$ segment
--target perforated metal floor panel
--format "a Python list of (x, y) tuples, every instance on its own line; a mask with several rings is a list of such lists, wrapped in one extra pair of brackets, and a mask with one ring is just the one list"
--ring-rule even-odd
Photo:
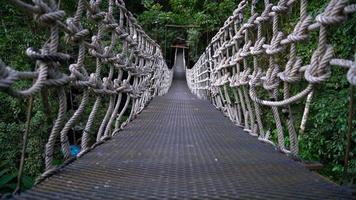
[(196, 99), (189, 91), (184, 80), (175, 80), (169, 94), (162, 97), (156, 97), (140, 115), (121, 132), (106, 143), (98, 147), (66, 167), (62, 171), (46, 180), (31, 190), (15, 198), (24, 199), (352, 199), (349, 191), (334, 184), (314, 173), (306, 170), (303, 166), (278, 152), (270, 145), (259, 142), (256, 138), (250, 136), (227, 119), (208, 102)]

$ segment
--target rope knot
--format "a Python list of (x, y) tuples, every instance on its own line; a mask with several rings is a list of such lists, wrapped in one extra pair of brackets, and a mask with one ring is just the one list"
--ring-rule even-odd
[(229, 83), (230, 87), (236, 87), (237, 85), (237, 84), (239, 77), (239, 73), (237, 73), (232, 76), (228, 78), (230, 83), (230, 85)]
[(327, 46), (325, 51), (320, 53), (320, 49), (317, 49), (313, 54), (311, 60), (311, 65), (307, 66), (305, 73), (305, 78), (308, 82), (313, 84), (322, 82), (329, 78), (331, 74), (330, 67), (329, 63), (333, 56), (333, 49), (331, 46)]
[(270, 18), (269, 13), (273, 5), (274, 4), (268, 4), (265, 8), (264, 10), (259, 17), (258, 16), (254, 22), (256, 24), (262, 24), (260, 23), (265, 22), (269, 20)]
[(87, 29), (82, 29), (82, 27), (77, 23), (76, 22), (74, 18), (68, 18), (66, 21), (67, 26), (68, 30), (72, 33), (66, 33), (65, 38), (66, 36), (66, 42), (75, 44), (79, 42), (85, 40), (83, 39), (89, 35), (89, 30)]
[(262, 76), (262, 72), (260, 71), (262, 71), (260, 68), (256, 68), (253, 73), (250, 77), (249, 85), (251, 86), (255, 86), (259, 84)]
[(101, 0), (90, 0), (90, 5), (88, 9), (87, 16), (87, 17), (97, 22), (104, 19), (106, 15), (106, 12), (100, 12), (100, 8), (99, 7), (101, 3)]
[(287, 63), (285, 70), (284, 72), (278, 73), (278, 76), (282, 81), (290, 83), (297, 82), (299, 79), (300, 81), (300, 75), (299, 70), (301, 66), (302, 62), (302, 60), (298, 57), (295, 59), (290, 59)]
[(263, 82), (263, 88), (270, 91), (278, 88), (280, 82), (279, 79), (276, 78), (279, 71), (279, 66), (275, 64), (274, 65), (269, 67), (268, 69), (265, 77), (261, 77), (261, 79)]
[(346, 20), (346, 16), (344, 16), (344, 9), (346, 6), (347, 1), (343, 0), (332, 0), (327, 7), (324, 12), (320, 14), (316, 17), (316, 21), (321, 24), (325, 26), (330, 25), (338, 24)]
[(39, 60), (45, 62), (64, 62), (70, 59), (71, 58), (68, 54), (60, 53), (49, 53), (46, 51), (42, 49), (39, 51), (34, 49), (34, 48), (31, 47), (26, 50), (26, 55), (30, 57), (31, 59), (35, 60)]
[(41, 0), (33, 0), (33, 4), (34, 3), (36, 8), (37, 8), (35, 13), (34, 14), (34, 20), (41, 24), (52, 24), (61, 19), (65, 16), (65, 12), (62, 10), (54, 10)]
[(255, 24), (253, 23), (258, 16), (258, 14), (256, 13), (250, 17), (246, 23), (244, 23), (241, 30), (244, 32), (245, 30), (251, 28), (255, 26)]
[(282, 32), (278, 32), (277, 34), (272, 37), (271, 43), (270, 45), (266, 44), (262, 46), (265, 48), (266, 48), (266, 52), (268, 55), (272, 55), (277, 54), (283, 51), (285, 47), (280, 44), (282, 40), (284, 34)]
[(249, 56), (250, 54), (250, 48), (252, 44), (251, 40), (250, 42), (249, 40), (247, 44), (246, 42), (243, 47), (241, 53), (240, 51), (239, 56), (243, 58)]
[(105, 29), (109, 31), (116, 31), (116, 27), (117, 28), (120, 26), (116, 23), (109, 23), (105, 25)]
[(91, 73), (93, 74), (90, 74), (88, 82), (89, 82), (89, 86), (90, 85), (93, 87), (98, 87), (102, 84), (101, 80), (97, 77), (95, 73)]
[(250, 47), (250, 54), (254, 56), (256, 56), (262, 54), (264, 52), (263, 45), (266, 39), (267, 38), (263, 37), (262, 38), (256, 41), (254, 45), (254, 47)]
[(295, 43), (297, 42), (306, 40), (308, 37), (308, 28), (309, 26), (312, 22), (312, 18), (309, 16), (307, 16), (300, 20), (295, 27), (293, 32), (287, 36), (287, 38), (282, 40), (281, 43), (282, 45), (291, 43)]
[(252, 69), (248, 68), (246, 69), (242, 72), (241, 73), (239, 84), (239, 85), (243, 86), (241, 85), (245, 85), (249, 84), (249, 80), (247, 79), (249, 79), (249, 75), (251, 71), (251, 70)]
[(277, 4), (277, 5), (272, 7), (272, 11), (276, 13), (287, 11), (288, 9), (287, 1), (285, 0), (280, 0)]
[(113, 81), (111, 81), (108, 77), (104, 77), (103, 80), (103, 88), (106, 90), (112, 90), (113, 88)]
[(100, 39), (99, 37), (94, 35), (93, 37), (92, 35), (91, 41), (92, 39), (91, 46), (94, 48), (90, 48), (89, 51), (90, 55), (95, 56), (93, 57), (101, 58), (102, 56), (101, 54), (103, 51), (102, 47), (100, 43)]
[(124, 87), (123, 92), (130, 93), (132, 92), (133, 88), (129, 83), (128, 80), (123, 80), (122, 86)]
[(79, 80), (84, 80), (85, 78), (85, 76), (77, 70), (78, 66), (77, 64), (71, 64), (69, 67), (69, 71), (71, 72), (71, 76), (72, 75)]

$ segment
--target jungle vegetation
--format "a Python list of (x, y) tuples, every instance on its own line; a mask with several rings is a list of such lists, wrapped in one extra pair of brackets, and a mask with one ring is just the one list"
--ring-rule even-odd
[[(189, 46), (189, 52), (190, 68), (194, 64), (214, 35), (237, 6), (238, 0), (126, 0), (126, 6), (135, 16), (148, 34), (162, 46), (168, 65), (172, 57), (170, 46), (177, 37), (184, 38)], [(304, 160), (317, 161), (323, 164), (323, 168), (318, 172), (338, 183), (343, 179), (343, 162), (346, 143), (346, 134), (348, 129), (347, 118), (349, 112), (348, 105), (351, 98), (349, 94), (350, 86), (345, 77), (346, 70), (341, 68), (332, 68), (332, 77), (325, 83), (319, 86), (311, 106), (311, 110), (305, 133), (299, 135), (300, 147), (300, 158)], [(32, 21), (32, 17), (27, 15), (8, 0), (0, 1), (0, 59), (8, 65), (20, 70), (33, 70), (33, 63), (25, 54), (25, 50), (30, 46), (40, 47), (47, 37), (48, 32)], [(24, 132), (28, 99), (16, 99), (0, 91), (0, 193), (10, 192), (15, 188), (22, 144), (22, 136)], [(24, 189), (31, 188), (35, 178), (44, 170), (44, 146), (47, 141), (52, 122), (57, 111), (51, 107), (44, 109), (46, 107), (40, 97), (35, 97), (26, 156), (26, 161), (22, 183)], [(343, 58), (353, 59), (356, 42), (356, 19), (354, 15), (351, 20), (332, 30), (333, 34), (330, 34), (331, 43), (335, 45), (335, 54)], [(346, 182), (354, 184), (356, 175), (356, 121), (354, 118), (353, 123), (352, 142), (350, 154), (349, 171)], [(306, 45), (300, 46), (300, 54), (304, 60), (310, 59), (312, 51), (318, 43), (314, 35)], [(329, 1), (325, 0), (311, 0), (309, 4), (309, 12), (314, 16), (322, 11)], [(69, 13), (74, 13), (76, 2), (69, 0), (61, 0), (61, 8)], [(271, 115), (264, 120), (272, 133), (276, 133)], [(292, 29), (298, 19), (283, 20), (286, 29)], [(71, 97), (71, 113), (79, 101), (73, 93)], [(195, 27), (185, 28), (170, 28), (165, 25), (192, 25)], [(60, 157), (61, 152), (55, 152), (59, 155), (56, 161), (59, 165), (62, 161)], [(49, 104), (55, 108), (55, 104), (49, 94)], [(27, 84), (20, 82), (17, 87)], [(296, 118), (296, 123), (300, 123), (300, 119)], [(302, 112), (302, 108), (299, 104), (299, 111)]]

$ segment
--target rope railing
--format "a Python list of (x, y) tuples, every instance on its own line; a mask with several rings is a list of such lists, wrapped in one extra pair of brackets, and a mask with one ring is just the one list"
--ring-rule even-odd
[[(12, 2), (25, 11), (33, 16), (33, 19), (45, 29), (49, 31), (49, 39), (44, 42), (42, 47), (29, 47), (25, 53), (33, 60), (35, 71), (18, 71), (15, 66), (8, 67), (4, 62), (0, 61), (0, 90), (14, 97), (23, 98), (31, 97), (49, 89), (55, 89), (57, 94), (58, 112), (48, 139), (45, 150), (45, 171), (40, 178), (40, 180), (54, 173), (58, 168), (53, 164), (55, 149), (59, 141), (65, 163), (81, 156), (99, 144), (109, 139), (142, 111), (145, 106), (154, 96), (163, 95), (168, 91), (172, 80), (172, 71), (168, 69), (162, 55), (159, 45), (146, 34), (133, 16), (126, 8), (123, 0), (78, 0), (76, 11), (73, 16), (68, 16), (65, 11), (60, 9), (60, 1), (50, 0), (33, 0), (31, 4), (21, 0), (13, 0)], [(76, 156), (71, 156), (68, 132), (75, 127), (84, 115), (84, 109), (91, 107), (82, 135), (80, 153)], [(67, 108), (67, 96), (72, 89), (80, 92), (80, 104), (72, 115)], [(25, 89), (15, 89), (16, 82), (27, 79), (33, 80), (32, 85)], [(91, 71), (86, 66), (91, 58), (95, 63), (95, 70)], [(99, 109), (106, 109), (105, 115), (102, 119), (98, 119), (98, 113)], [(102, 120), (98, 130), (93, 129), (94, 120)], [(64, 46), (73, 50), (71, 54), (64, 53), (62, 48), (64, 39)], [(121, 123), (125, 111), (130, 113), (127, 120)], [(95, 98), (93, 105), (89, 101), (90, 97)], [(90, 139), (96, 137), (94, 144)], [(108, 99), (109, 105), (103, 102)]]
[[(297, 157), (299, 151), (297, 133), (295, 125), (294, 114), (291, 105), (298, 101), (304, 103), (304, 111), (300, 126), (300, 132), (304, 131), (316, 85), (325, 82), (331, 75), (331, 65), (341, 66), (348, 69), (347, 78), (351, 85), (356, 85), (356, 53), (354, 60), (340, 59), (334, 53), (333, 48), (328, 39), (330, 27), (338, 26), (347, 20), (351, 14), (356, 11), (356, 5), (346, 0), (331, 0), (325, 10), (313, 19), (307, 12), (308, 0), (280, 0), (275, 3), (266, 0), (260, 5), (255, 1), (242, 0), (237, 8), (220, 29), (192, 69), (186, 71), (189, 89), (201, 99), (209, 99), (215, 107), (222, 110), (228, 118), (253, 136), (257, 136), (259, 140), (276, 145), (281, 151)], [(306, 62), (302, 60), (298, 50), (299, 45), (307, 42), (311, 35), (318, 33), (317, 47), (313, 51), (311, 60)], [(270, 132), (266, 130), (262, 118), (267, 114), (260, 112), (267, 107), (273, 118), (277, 132), (277, 145), (272, 141)], [(290, 19), (294, 9), (299, 10), (298, 21), (290, 32), (283, 28), (282, 18)], [(292, 95), (291, 86), (301, 86), (306, 85), (304, 89)], [(287, 139), (290, 143), (287, 148)], [(285, 128), (290, 138), (286, 138), (287, 134)]]

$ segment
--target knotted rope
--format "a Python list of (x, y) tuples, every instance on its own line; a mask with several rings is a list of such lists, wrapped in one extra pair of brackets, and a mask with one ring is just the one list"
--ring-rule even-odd
[[(70, 152), (70, 144), (68, 138), (68, 133), (83, 117), (85, 108), (91, 108), (81, 139), (81, 150), (78, 157), (89, 151), (94, 147), (108, 139), (122, 128), (120, 121), (126, 110), (131, 106), (131, 112), (126, 124), (136, 116), (154, 96), (166, 94), (171, 84), (172, 78), (172, 71), (168, 69), (162, 56), (161, 49), (143, 30), (131, 13), (126, 8), (123, 0), (108, 0), (106, 5), (100, 0), (78, 0), (77, 9), (74, 16), (67, 16), (66, 12), (60, 8), (54, 0), (33, 0), (31, 4), (20, 0), (12, 0), (16, 5), (32, 15), (34, 20), (49, 31), (49, 37), (42, 47), (29, 47), (26, 51), (26, 55), (30, 57), (36, 65), (36, 71), (22, 72), (15, 70), (16, 66), (10, 67), (0, 60), (0, 90), (16, 97), (23, 98), (36, 95), (45, 87), (54, 89), (57, 94), (58, 112), (47, 142), (45, 152), (45, 171), (38, 180), (42, 180), (57, 171), (57, 167), (53, 164), (56, 144), (59, 139), (65, 163), (69, 163), (73, 158)], [(81, 98), (78, 108), (70, 115), (67, 109), (67, 93), (73, 88), (80, 90)], [(33, 84), (26, 89), (19, 90), (12, 87), (18, 80), (33, 79)], [(86, 67), (93, 57), (96, 61), (95, 71), (91, 71)], [(70, 55), (62, 52), (63, 48), (58, 47), (60, 42), (73, 51)], [(93, 130), (94, 119), (102, 121), (99, 130)], [(98, 118), (98, 109), (105, 109), (106, 113), (103, 119)], [(90, 146), (90, 138), (97, 132), (94, 145)], [(95, 97), (95, 103), (90, 105), (89, 97)], [(109, 99), (109, 105), (104, 105), (104, 99)], [(91, 23), (92, 27), (86, 27), (87, 22)], [(69, 62), (73, 62), (68, 66), (64, 64)], [(70, 73), (66, 74), (66, 66)], [(127, 97), (123, 103), (123, 96)], [(124, 103), (123, 109), (119, 106)], [(109, 73), (104, 74), (103, 69)], [(64, 38), (59, 37), (64, 33)]]
[[(200, 98), (210, 99), (214, 105), (225, 113), (236, 124), (243, 127), (252, 135), (258, 136), (258, 140), (274, 144), (270, 139), (270, 132), (264, 130), (263, 118), (265, 113), (260, 110), (264, 107), (270, 107), (276, 127), (278, 142), (277, 147), (283, 152), (296, 156), (299, 152), (297, 134), (295, 127), (294, 114), (291, 105), (296, 102), (306, 98), (304, 111), (300, 126), (300, 133), (304, 131), (316, 83), (321, 84), (327, 80), (331, 74), (330, 65), (336, 65), (348, 68), (347, 79), (352, 85), (356, 85), (356, 73), (355, 60), (336, 59), (334, 53), (332, 45), (328, 43), (328, 31), (330, 26), (337, 26), (347, 20), (349, 15), (356, 12), (356, 4), (350, 4), (348, 0), (331, 0), (325, 10), (313, 19), (307, 12), (308, 4), (307, 0), (300, 0), (298, 6), (294, 0), (280, 0), (274, 5), (268, 0), (264, 0), (262, 9), (258, 9), (257, 5), (258, 1), (251, 1), (243, 0), (220, 29), (192, 69), (186, 70), (188, 85), (192, 92)], [(298, 44), (306, 43), (313, 31), (319, 31), (317, 47), (313, 52), (310, 62), (304, 64), (298, 53)], [(299, 7), (299, 21), (295, 25), (291, 32), (283, 31), (281, 19), (292, 16), (290, 10)], [(291, 95), (290, 86), (307, 82), (307, 87)], [(285, 133), (283, 126), (283, 119), (285, 119), (289, 137), (289, 147), (286, 146)], [(244, 11), (251, 2), (251, 10), (247, 18)], [(203, 76), (200, 72), (204, 71), (208, 68), (206, 63), (209, 63), (209, 70), (204, 74), (204, 82), (199, 81)], [(269, 100), (266, 96), (258, 97), (262, 91), (270, 96)], [(272, 36), (266, 30), (271, 27)], [(230, 99), (234, 97), (235, 103)], [(283, 59), (286, 54), (288, 59)], [(227, 86), (231, 88), (230, 93)]]

